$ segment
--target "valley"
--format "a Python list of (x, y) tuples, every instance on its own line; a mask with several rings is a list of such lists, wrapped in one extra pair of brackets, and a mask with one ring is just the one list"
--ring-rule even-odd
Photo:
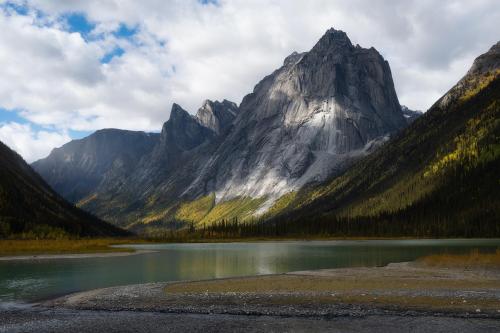
[[(126, 19), (112, 20), (123, 4), (112, 1), (113, 13), (104, 14), (110, 2), (75, 4), (8, 3), (0, 3), (0, 27), (9, 32), (0, 36), (0, 58), (8, 70), (0, 69), (0, 139), (0, 185), (0, 332), (229, 332), (240, 331), (495, 332), (500, 331), (500, 46), (497, 36), (483, 38), (476, 10), (488, 2), (480, 3), (454, 27), (446, 20), (465, 11), (466, 3), (450, 2), (433, 28), (427, 19), (437, 5), (413, 13), (422, 25), (400, 23), (402, 3), (383, 10), (367, 7), (371, 14), (349, 17), (352, 35), (333, 27), (316, 34), (331, 18), (314, 17), (315, 40), (302, 41), (310, 27), (299, 20), (300, 13), (293, 7), (294, 20), (268, 20), (266, 14), (290, 3), (258, 9), (262, 22), (231, 8), (233, 1), (182, 1), (183, 11), (164, 16), (182, 2), (169, 2), (169, 8), (155, 11), (153, 30), (128, 1)], [(9, 63), (6, 45), (33, 45), (34, 54), (19, 53), (19, 60)], [(14, 92), (8, 90), (25, 66), (33, 71)], [(174, 27), (191, 13), (186, 8), (197, 8), (194, 26)], [(35, 62), (43, 57), (52, 59), (43, 79), (37, 77), (45, 67)], [(453, 31), (466, 31), (446, 39), (438, 27)], [(228, 24), (224, 18), (238, 12), (237, 23)], [(380, 21), (363, 34), (373, 15)], [(414, 37), (426, 30), (425, 43)], [(420, 112), (407, 106), (403, 104), (427, 107)], [(267, 27), (260, 34), (255, 24)], [(215, 35), (204, 34), (211, 29), (218, 29)], [(465, 42), (472, 35), (478, 42)], [(379, 29), (389, 22), (395, 26)]]
[[(229, 101), (218, 102), (206, 101), (194, 117), (175, 103), (160, 135), (116, 130), (103, 130), (54, 150), (47, 158), (34, 163), (33, 167), (56, 189), (79, 207), (121, 227), (147, 237), (183, 240), (261, 237), (428, 237), (494, 237), (500, 235), (498, 209), (500, 202), (498, 184), (491, 182), (498, 170), (498, 130), (500, 53), (498, 44), (476, 59), (468, 73), (423, 115), (399, 105), (388, 65), (375, 50), (353, 46), (344, 32), (331, 29), (306, 53), (295, 53), (286, 58), (282, 67), (261, 81), (239, 106)], [(317, 62), (323, 56), (326, 62)]]

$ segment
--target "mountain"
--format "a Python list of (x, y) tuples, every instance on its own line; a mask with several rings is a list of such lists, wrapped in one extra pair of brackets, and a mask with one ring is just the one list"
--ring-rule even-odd
[(32, 166), (57, 192), (71, 202), (77, 202), (95, 191), (105, 178), (116, 177), (127, 177), (134, 169), (142, 157), (150, 152), (159, 141), (159, 134), (110, 129), (102, 129), (85, 138), (71, 141), (59, 148), (54, 149), (47, 158), (34, 162)]
[(484, 54), (478, 57), (466, 75), (425, 113), (383, 147), (354, 165), (342, 175), (320, 185), (304, 189), (282, 197), (270, 211), (266, 225), (271, 233), (324, 233), (341, 235), (384, 236), (467, 237), (500, 237), (500, 189), (499, 185), (500, 155), (500, 41)]
[(0, 238), (23, 234), (27, 237), (53, 237), (65, 235), (80, 236), (110, 236), (127, 235), (128, 233), (102, 221), (70, 204), (52, 190), (32, 168), (16, 153), (0, 142)]
[(404, 116), (408, 124), (410, 124), (423, 114), (423, 112), (418, 110), (412, 110), (407, 107), (403, 105), (402, 104), (401, 108)]
[[(99, 131), (85, 138), (73, 141), (62, 147), (54, 150), (47, 158), (35, 162), (33, 166), (50, 184), (59, 189), (66, 188), (70, 191), (60, 192), (81, 207), (98, 214), (103, 219), (112, 221), (119, 225), (126, 226), (139, 220), (147, 222), (160, 216), (162, 212), (178, 202), (178, 198), (185, 189), (212, 152), (209, 145), (222, 139), (238, 113), (238, 108), (235, 103), (225, 100), (221, 102), (206, 100), (198, 111), (197, 116), (193, 116), (176, 103), (172, 107), (169, 120), (164, 124), (161, 133), (155, 134), (117, 130), (107, 130)], [(82, 195), (70, 196), (77, 188)], [(68, 164), (65, 160), (73, 161)], [(69, 155), (73, 158), (64, 158)]]
[(216, 201), (224, 201), (243, 197), (264, 198), (269, 205), (278, 197), (310, 182), (322, 180), (337, 169), (342, 169), (346, 161), (365, 154), (378, 142), (384, 141), (387, 135), (396, 132), (406, 125), (394, 88), (389, 66), (375, 49), (364, 49), (358, 46), (353, 46), (344, 32), (330, 29), (310, 51), (302, 54), (294, 53), (285, 59), (283, 66), (257, 84), (252, 93), (244, 97), (232, 130), (185, 193), (198, 195), (210, 192), (215, 193)]
[(220, 135), (225, 133), (231, 126), (238, 112), (238, 106), (233, 102), (225, 100), (221, 102), (217, 101), (213, 102), (207, 99), (203, 104), (203, 105), (198, 111), (196, 117), (200, 123), (204, 126), (212, 130), (216, 135)]
[[(188, 223), (210, 224), (223, 218), (239, 217), (243, 219), (252, 219), (266, 212), (282, 196), (300, 189), (309, 184), (320, 182), (343, 171), (356, 160), (369, 154), (408, 124), (396, 95), (389, 65), (374, 48), (366, 49), (352, 43), (344, 32), (330, 28), (309, 52), (291, 54), (284, 61), (283, 65), (256, 85), (253, 92), (244, 97), (239, 106), (229, 101), (216, 102), (206, 101), (194, 117), (176, 103), (153, 148), (141, 156), (129, 172), (119, 177), (105, 176), (85, 189), (87, 195), (82, 198), (65, 194), (83, 208), (119, 225), (143, 231), (157, 228), (182, 226)], [(72, 187), (74, 180), (66, 175), (61, 175), (57, 182), (51, 176), (49, 169), (38, 166), (59, 164), (52, 155), (34, 165), (46, 180), (57, 188)], [(80, 151), (80, 159), (87, 155), (87, 151)], [(83, 171), (77, 169), (75, 176)]]

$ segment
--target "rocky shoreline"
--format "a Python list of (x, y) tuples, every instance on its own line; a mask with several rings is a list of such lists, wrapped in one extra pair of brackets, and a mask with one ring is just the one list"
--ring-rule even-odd
[[(72, 294), (52, 300), (42, 302), (29, 309), (5, 311), (0, 312), (0, 332), (50, 331), (55, 332), (76, 328), (82, 332), (114, 331), (108, 325), (114, 321), (117, 331), (159, 331), (198, 330), (202, 327), (207, 331), (298, 331), (365, 331), (396, 332), (413, 327), (413, 331), (434, 331), (453, 332), (457, 331), (492, 332), (500, 330), (500, 272), (495, 270), (439, 269), (418, 266), (414, 263), (401, 263), (377, 268), (350, 268), (296, 272), (283, 274), (211, 280), (145, 284), (113, 287)], [(28, 328), (26, 323), (37, 323), (36, 330)]]
[(402, 263), (376, 268), (351, 268), (295, 272), (282, 274), (212, 280), (145, 284), (105, 288), (69, 295), (43, 303), (43, 306), (68, 308), (78, 310), (133, 311), (153, 311), (169, 313), (180, 313), (289, 316), (308, 317), (326, 317), (395, 314), (414, 315), (449, 315), (461, 317), (500, 318), (500, 271), (456, 270), (418, 267), (411, 263)]

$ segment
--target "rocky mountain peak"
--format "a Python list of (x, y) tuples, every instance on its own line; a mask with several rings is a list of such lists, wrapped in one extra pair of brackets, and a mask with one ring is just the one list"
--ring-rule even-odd
[[(396, 94), (389, 65), (376, 50), (353, 46), (346, 33), (330, 28), (310, 51), (302, 53), (295, 52), (284, 59), (284, 65), (267, 76), (256, 85), (252, 93), (245, 96), (239, 106), (227, 100), (217, 101), (206, 100), (194, 117), (177, 104), (173, 104), (170, 118), (163, 126), (159, 142), (148, 156), (143, 157), (134, 174), (109, 184), (104, 191), (112, 196), (123, 193), (123, 201), (130, 202), (133, 197), (139, 208), (143, 202), (155, 202), (155, 209), (162, 210), (179, 200), (191, 200), (214, 193), (216, 202), (240, 198), (260, 198), (261, 202), (257, 213), (265, 212), (280, 195), (300, 189), (306, 184), (323, 180), (335, 173), (341, 172), (355, 159), (370, 153), (392, 133), (407, 125)], [(130, 210), (124, 209), (122, 214), (129, 215)], [(96, 201), (105, 200), (101, 195)]]
[(224, 133), (232, 124), (238, 112), (237, 104), (224, 99), (223, 102), (206, 100), (198, 111), (196, 117), (200, 124), (212, 130), (215, 134), (220, 135)]
[(198, 119), (191, 115), (178, 104), (174, 103), (172, 106), (170, 117), (168, 121), (164, 123), (161, 134), (160, 141), (160, 149), (164, 154), (166, 150), (171, 152), (179, 150), (182, 151), (190, 150), (198, 146), (214, 135), (211, 130), (199, 123)]
[(239, 108), (241, 115), (235, 119), (234, 128), (218, 149), (217, 153), (187, 191), (199, 194), (199, 189), (215, 192), (217, 200), (225, 200), (237, 197), (268, 197), (268, 204), (281, 195), (312, 181), (320, 181), (345, 165), (348, 160), (369, 153), (369, 148), (386, 139), (387, 135), (400, 129), (407, 125), (395, 91), (389, 65), (375, 49), (355, 48), (345, 33), (331, 28), (310, 51), (301, 54), (294, 52), (286, 58), (282, 67), (266, 77), (256, 85), (252, 93), (245, 96)]
[(327, 50), (333, 50), (331, 49), (340, 50), (349, 50), (354, 48), (354, 47), (347, 35), (344, 31), (333, 29), (335, 28), (330, 28), (320, 39), (313, 48), (311, 52), (317, 51), (318, 52), (323, 52)]
[(174, 122), (182, 122), (187, 121), (187, 119), (191, 118), (191, 115), (179, 105), (177, 103), (173, 103), (172, 106), (169, 121)]

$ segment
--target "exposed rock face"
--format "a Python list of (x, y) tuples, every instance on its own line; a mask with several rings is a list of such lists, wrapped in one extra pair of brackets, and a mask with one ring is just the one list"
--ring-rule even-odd
[(94, 192), (99, 185), (105, 178), (114, 177), (125, 177), (133, 171), (142, 157), (151, 152), (159, 140), (159, 134), (110, 129), (102, 129), (87, 137), (79, 140), (74, 140), (60, 147), (53, 150), (47, 158), (34, 162), (32, 166), (55, 190), (69, 200), (75, 202)]
[(161, 133), (160, 146), (164, 146), (168, 149), (175, 149), (183, 151), (192, 149), (207, 140), (213, 135), (212, 131), (208, 128), (202, 125), (196, 118), (192, 116), (178, 105), (174, 104), (171, 111), (170, 119), (164, 125)]
[(374, 141), (381, 140), (388, 134), (398, 130), (406, 125), (394, 88), (389, 65), (374, 48), (366, 49), (352, 45), (345, 33), (331, 28), (309, 52), (300, 54), (294, 53), (286, 58), (282, 67), (262, 80), (243, 100), (233, 129), (196, 180), (186, 192), (206, 191), (209, 182), (209, 191), (214, 191), (218, 201), (240, 196), (258, 197), (263, 196), (276, 197), (314, 180), (322, 180), (349, 159), (364, 153), (366, 148)]
[(205, 127), (210, 129), (218, 135), (224, 134), (227, 130), (232, 124), (238, 112), (238, 108), (236, 104), (232, 102), (225, 100), (221, 102), (217, 101), (213, 102), (209, 100), (206, 100), (203, 105), (198, 111), (196, 116), (200, 124), (201, 124)]
[[(168, 220), (172, 208), (181, 201), (192, 200), (214, 192), (218, 202), (238, 197), (265, 197), (266, 201), (258, 213), (265, 211), (275, 199), (310, 182), (323, 180), (333, 173), (344, 169), (353, 159), (371, 152), (391, 134), (407, 125), (396, 95), (389, 66), (374, 48), (366, 49), (353, 45), (344, 32), (330, 29), (309, 52), (292, 54), (285, 59), (283, 66), (258, 83), (251, 94), (245, 96), (239, 108), (230, 101), (214, 102), (206, 101), (195, 116), (191, 116), (179, 106), (174, 104), (170, 118), (165, 124), (154, 148), (147, 152), (126, 176), (104, 179), (96, 190), (97, 196), (84, 201), (83, 207), (103, 217), (132, 223), (145, 218), (150, 219)], [(51, 182), (51, 176), (46, 171), (41, 173)], [(64, 180), (70, 185), (72, 180)]]
[(357, 231), (343, 229), (348, 235), (394, 235), (438, 237), (479, 237), (483, 235), (493, 236), (499, 233), (500, 209), (500, 192), (498, 188), (498, 172), (500, 165), (499, 135), (500, 129), (500, 42), (486, 53), (478, 57), (466, 75), (423, 115), (392, 140), (368, 157), (353, 166), (342, 175), (314, 188), (314, 195), (310, 195), (313, 191), (304, 190), (294, 199), (287, 202), (288, 206), (274, 222), (284, 224), (276, 229), (287, 230), (285, 226), (304, 226), (304, 231), (313, 229), (319, 217), (326, 224), (331, 221), (332, 231), (337, 233), (344, 227), (343, 218), (348, 217), (352, 225), (357, 225)]
[(189, 151), (205, 143), (208, 143), (217, 137), (223, 135), (232, 124), (238, 112), (238, 108), (235, 103), (224, 100), (223, 102), (206, 100), (203, 105), (198, 111), (197, 116), (192, 116), (180, 106), (174, 103), (172, 107), (169, 120), (164, 123), (161, 133), (159, 143), (154, 150), (150, 161), (153, 162), (169, 163), (168, 160), (177, 159), (179, 154), (183, 152)]
[(153, 154), (153, 160), (157, 159), (164, 162), (170, 159), (176, 158), (178, 154), (184, 151), (188, 151), (198, 146), (214, 137), (214, 132), (200, 123), (197, 118), (191, 115), (177, 104), (173, 104), (169, 120), (164, 123), (161, 133), (159, 143), (155, 148)]
[(407, 107), (403, 105), (402, 104), (401, 108), (404, 116), (408, 124), (410, 124), (423, 114), (423, 112), (418, 110), (412, 110)]

